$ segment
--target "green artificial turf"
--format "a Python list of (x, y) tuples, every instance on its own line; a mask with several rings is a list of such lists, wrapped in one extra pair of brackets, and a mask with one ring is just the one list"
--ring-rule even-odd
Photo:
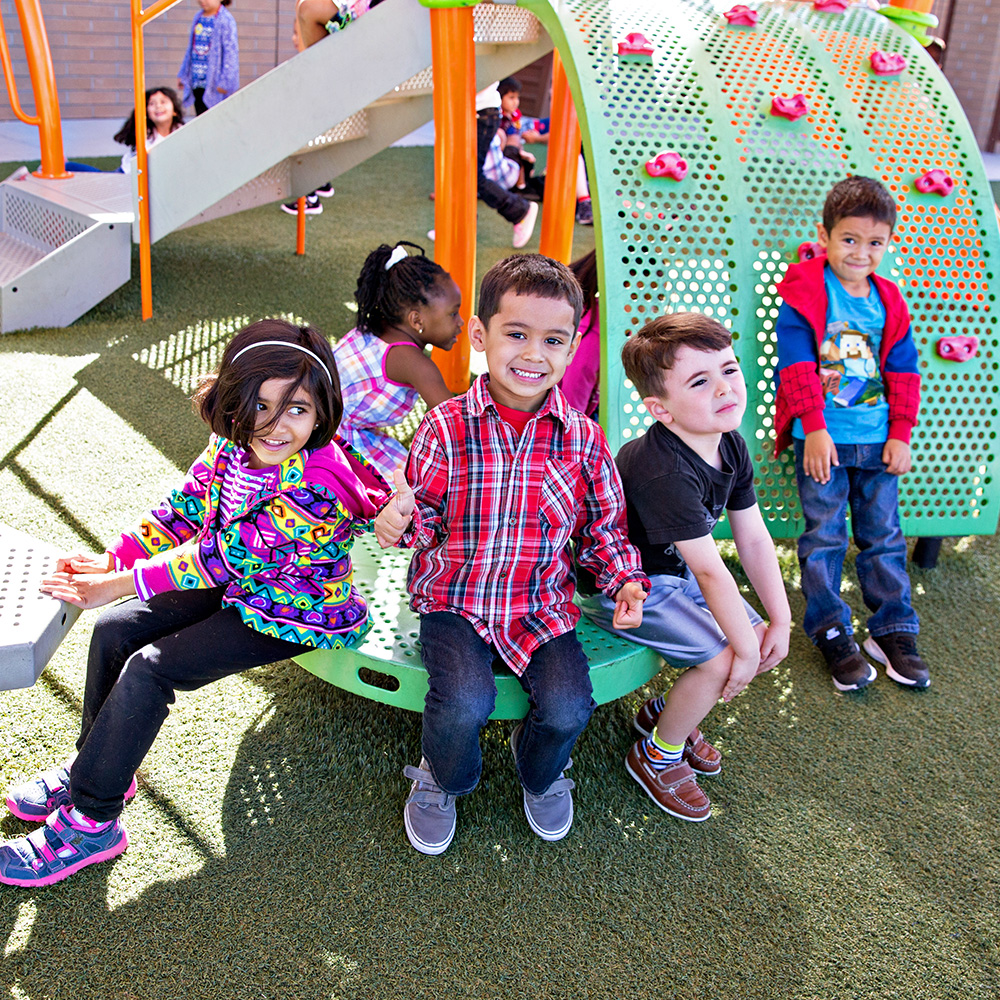
[[(922, 695), (900, 689), (883, 676), (863, 695), (838, 696), (800, 628), (793, 629), (790, 658), (729, 705), (716, 707), (703, 728), (725, 755), (722, 775), (704, 782), (716, 810), (707, 824), (685, 824), (658, 811), (623, 770), (622, 759), (634, 736), (630, 719), (643, 698), (671, 681), (668, 671), (646, 690), (599, 708), (574, 751), (576, 823), (563, 843), (543, 843), (527, 828), (502, 723), (485, 728), (483, 783), (460, 804), (456, 842), (438, 859), (411, 850), (402, 831), (403, 765), (419, 760), (420, 717), (342, 693), (286, 661), (180, 696), (139, 775), (139, 794), (126, 810), (129, 852), (48, 889), (27, 892), (0, 885), (1, 993), (16, 1000), (51, 998), (477, 998), (666, 998), (712, 1000), (728, 998), (984, 1000), (1000, 995), (997, 721), (1000, 547), (990, 538), (947, 539), (937, 569), (911, 571), (934, 686)], [(238, 324), (269, 314), (293, 314), (338, 337), (353, 324), (348, 304), (364, 254), (379, 242), (405, 238), (424, 243), (433, 218), (430, 151), (393, 149), (339, 179), (322, 216), (308, 220), (307, 256), (294, 256), (294, 219), (269, 207), (174, 234), (153, 248), (154, 319), (141, 323), (137, 279), (66, 330), (42, 330), (0, 338), (0, 495), (5, 522), (69, 549), (99, 547), (159, 497), (203, 445), (207, 433), (190, 413), (189, 390)], [(34, 688), (0, 693), (0, 779), (5, 785), (61, 761), (76, 739), (92, 612), (84, 613)], [(479, 271), (509, 252), (510, 226), (479, 205)], [(778, 547), (796, 621), (803, 613), (793, 546)], [(855, 574), (847, 571), (844, 595), (864, 621)], [(0, 833), (20, 836), (30, 826), (4, 814)], [(592, 230), (578, 230), (578, 253), (592, 245)]]

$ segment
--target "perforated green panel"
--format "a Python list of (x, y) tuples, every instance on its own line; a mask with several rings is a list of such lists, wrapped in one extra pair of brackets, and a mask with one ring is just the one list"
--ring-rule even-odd
[[(759, 21), (754, 27), (730, 27), (722, 15), (736, 0), (517, 0), (540, 18), (564, 59), (582, 126), (594, 199), (602, 294), (602, 421), (614, 448), (642, 433), (651, 421), (620, 367), (623, 339), (653, 316), (674, 309), (701, 309), (732, 329), (750, 393), (743, 431), (754, 457), (761, 508), (775, 537), (796, 536), (802, 529), (790, 452), (774, 461), (772, 429), (775, 287), (802, 241), (813, 239), (826, 191), (848, 173), (880, 177), (902, 208), (895, 237), (879, 273), (898, 282), (910, 308), (923, 376), (922, 411), (913, 444), (914, 472), (901, 483), (902, 526), (909, 535), (992, 533), (997, 527), (997, 312), (992, 287), (1000, 248), (992, 197), (975, 141), (952, 90), (918, 43), (885, 18), (858, 6), (843, 14), (817, 13), (810, 2), (758, 2)], [(970, 333), (981, 338), (979, 357), (963, 364), (939, 360), (934, 347), (941, 336)], [(683, 181), (647, 177), (644, 162), (666, 148), (687, 159), (690, 170)], [(642, 31), (657, 47), (652, 60), (619, 59), (615, 43), (631, 31)], [(955, 178), (955, 189), (948, 198), (917, 193), (913, 181), (938, 166)], [(812, 111), (794, 123), (769, 114), (772, 96), (804, 94)], [(909, 68), (899, 77), (876, 77), (867, 60), (875, 48), (905, 55)]]

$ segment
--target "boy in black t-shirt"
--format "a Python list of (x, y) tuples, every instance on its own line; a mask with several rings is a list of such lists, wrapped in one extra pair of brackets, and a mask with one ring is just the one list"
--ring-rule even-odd
[[(790, 612), (773, 544), (757, 506), (750, 456), (738, 429), (746, 406), (746, 389), (728, 331), (714, 320), (695, 312), (659, 316), (629, 338), (623, 349), (623, 367), (656, 422), (644, 436), (623, 446), (616, 459), (625, 490), (630, 541), (637, 547), (652, 588), (644, 605), (642, 626), (621, 635), (657, 649), (672, 667), (686, 668), (665, 696), (648, 700), (633, 722), (644, 737), (626, 755), (626, 769), (661, 809), (686, 821), (708, 819), (712, 807), (696, 778), (721, 772), (721, 753), (705, 741), (698, 727), (718, 699), (731, 700), (759, 673), (773, 667), (788, 654)], [(740, 560), (771, 621), (768, 625), (740, 595), (736, 582), (723, 562), (710, 532), (726, 509)], [(596, 623), (612, 632), (613, 602), (599, 595), (581, 600), (582, 609)]]

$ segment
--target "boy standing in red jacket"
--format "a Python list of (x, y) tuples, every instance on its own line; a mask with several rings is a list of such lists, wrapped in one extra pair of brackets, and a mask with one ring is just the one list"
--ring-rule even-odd
[(854, 176), (837, 183), (826, 198), (818, 239), (826, 254), (790, 267), (778, 288), (783, 300), (776, 326), (778, 353), (775, 419), (777, 453), (794, 443), (799, 496), (807, 526), (798, 545), (802, 590), (806, 598), (805, 631), (823, 653), (838, 691), (853, 691), (869, 685), (877, 675), (854, 641), (851, 609), (840, 596), (841, 572), (848, 545), (846, 513), (850, 503), (853, 534), (859, 550), (856, 565), (864, 602), (871, 612), (864, 652), (885, 665), (888, 675), (900, 685), (922, 690), (930, 684), (929, 671), (915, 647), (920, 622), (911, 605), (906, 546), (898, 515), (898, 477), (911, 470), (910, 438), (919, 407), (920, 374), (907, 308), (896, 285), (874, 274), (892, 237), (897, 209), (888, 191), (876, 180)]

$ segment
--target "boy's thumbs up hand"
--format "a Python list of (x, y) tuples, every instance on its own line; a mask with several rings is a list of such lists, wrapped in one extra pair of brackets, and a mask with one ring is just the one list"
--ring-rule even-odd
[(376, 538), (382, 548), (395, 546), (410, 523), (415, 505), (414, 493), (401, 470), (397, 468), (393, 473), (393, 485), (396, 492), (392, 499), (377, 515), (374, 527)]

